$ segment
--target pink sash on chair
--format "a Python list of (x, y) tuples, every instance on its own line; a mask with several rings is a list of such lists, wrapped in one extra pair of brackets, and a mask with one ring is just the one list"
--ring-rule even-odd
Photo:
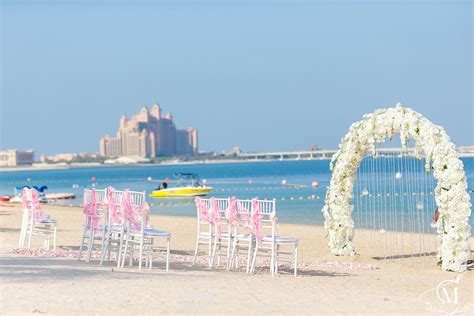
[(86, 197), (84, 194), (83, 207), (83, 211), (86, 216), (86, 227), (89, 229), (93, 229), (95, 234), (98, 228), (100, 223), (99, 220), (98, 209), (98, 205), (96, 199), (96, 193), (95, 189), (92, 189), (91, 192), (90, 202), (88, 204), (86, 201)]
[(221, 237), (221, 231), (220, 212), (219, 207), (216, 199), (214, 197), (210, 199), (211, 208), (210, 206), (209, 217), (210, 223), (214, 225), (216, 229), (216, 237), (219, 238)]
[[(32, 189), (24, 188), (22, 194), (22, 201), (23, 207), (27, 209), (28, 213), (28, 219), (33, 219), (36, 223), (40, 223), (42, 220), (43, 215), (41, 207), (39, 201), (39, 196), (38, 192), (34, 189)], [(31, 201), (28, 196), (29, 192), (31, 195)]]
[(195, 201), (197, 210), (201, 221), (209, 222), (210, 221), (209, 216), (209, 210), (204, 203), (201, 197), (196, 197)]
[(226, 217), (230, 224), (230, 227), (233, 228), (237, 227), (238, 223), (237, 212), (237, 200), (235, 196), (229, 199), (229, 206), (226, 211), (225, 214)]
[(261, 220), (263, 217), (260, 213), (260, 205), (258, 201), (258, 198), (253, 198), (252, 201), (252, 229), (255, 234), (256, 238), (256, 239), (259, 243), (262, 241), (263, 237), (261, 233)]
[(122, 202), (122, 209), (124, 213), (124, 216), (126, 220), (129, 224), (131, 229), (134, 231), (138, 231), (140, 228), (140, 224), (135, 217), (138, 212), (138, 208), (133, 206), (131, 201), (131, 197), (128, 189), (125, 189), (123, 193)]

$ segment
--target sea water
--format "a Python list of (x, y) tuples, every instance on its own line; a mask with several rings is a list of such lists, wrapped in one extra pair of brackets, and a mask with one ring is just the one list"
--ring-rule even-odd
[[(0, 195), (13, 194), (14, 186), (27, 185), (44, 185), (49, 186), (47, 192), (68, 192), (76, 194), (76, 199), (60, 202), (67, 204), (82, 205), (82, 192), (85, 187), (103, 188), (111, 186), (117, 189), (123, 189), (127, 188), (137, 191), (146, 191), (152, 214), (188, 216), (195, 216), (196, 212), (193, 198), (166, 199), (155, 199), (148, 196), (160, 183), (148, 181), (147, 178), (158, 179), (173, 178), (173, 173), (194, 173), (199, 175), (201, 179), (205, 179), (208, 185), (213, 187), (213, 192), (209, 195), (221, 198), (235, 196), (242, 199), (257, 197), (261, 199), (276, 199), (278, 217), (280, 222), (308, 224), (323, 224), (322, 209), (324, 205), (325, 194), (331, 178), (328, 160), (299, 160), (295, 161), (276, 161), (200, 164), (188, 165), (132, 166), (81, 168), (54, 170), (15, 171), (0, 173)], [(470, 192), (474, 189), (474, 158), (462, 158)], [(363, 184), (355, 187), (355, 196), (360, 195)], [(315, 181), (319, 184), (317, 188), (310, 185)], [(471, 215), (470, 224), (474, 226), (474, 219)]]

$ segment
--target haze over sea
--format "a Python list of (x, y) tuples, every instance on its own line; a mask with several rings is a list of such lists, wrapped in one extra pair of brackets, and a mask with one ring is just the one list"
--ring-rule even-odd
[[(215, 188), (210, 196), (221, 197), (235, 196), (243, 199), (256, 197), (277, 200), (277, 207), (278, 217), (281, 222), (312, 224), (323, 224), (323, 217), (321, 211), (324, 204), (325, 193), (331, 177), (328, 160), (301, 160), (297, 161), (280, 161), (176, 165), (79, 168), (56, 170), (18, 171), (0, 173), (0, 195), (13, 194), (14, 186), (27, 185), (48, 185), (48, 192), (70, 192), (76, 194), (77, 198), (62, 203), (80, 205), (82, 201), (82, 188), (92, 186), (91, 178), (96, 176), (95, 187), (100, 188), (111, 186), (117, 189), (129, 188), (138, 191), (146, 191), (148, 195), (160, 184), (156, 182), (149, 182), (146, 178), (163, 179), (179, 172), (194, 173), (207, 180), (207, 184)], [(194, 198), (174, 199), (154, 199), (147, 196), (153, 214), (195, 216)], [(469, 191), (474, 190), (474, 158), (463, 158)], [(305, 187), (282, 185), (284, 179), (289, 184), (303, 185)], [(320, 184), (318, 188), (311, 188), (312, 181), (316, 181)], [(429, 209), (426, 213), (428, 219), (434, 210)], [(474, 226), (474, 220), (471, 215), (470, 224)], [(79, 185), (75, 189), (72, 185)]]

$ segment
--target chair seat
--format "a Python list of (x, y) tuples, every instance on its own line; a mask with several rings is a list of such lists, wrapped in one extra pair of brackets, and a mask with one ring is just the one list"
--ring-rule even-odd
[(253, 234), (249, 233), (241, 233), (236, 235), (236, 238), (240, 240), (248, 240), (253, 238)]
[(205, 232), (200, 232), (199, 235), (201, 237), (208, 237), (212, 236), (213, 238), (214, 234), (215, 233)]
[(110, 231), (113, 232), (122, 232), (123, 228), (123, 226), (118, 224), (114, 224), (110, 227)]
[(148, 236), (159, 237), (170, 237), (171, 235), (171, 233), (170, 232), (155, 230), (157, 229), (145, 229), (144, 232), (144, 234)]
[[(291, 237), (275, 236), (275, 242), (278, 243), (291, 243), (296, 244), (298, 243), (298, 239)], [(265, 242), (272, 242), (272, 240), (273, 240), (271, 235), (266, 235), (265, 237), (264, 235), (262, 241)]]
[(53, 219), (48, 216), (49, 217), (42, 217), (40, 223), (43, 224), (52, 224), (56, 225), (57, 224), (57, 220)]

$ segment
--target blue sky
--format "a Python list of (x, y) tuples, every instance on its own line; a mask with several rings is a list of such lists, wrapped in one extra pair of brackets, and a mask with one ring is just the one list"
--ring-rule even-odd
[(238, 145), (245, 151), (290, 150), (308, 149), (313, 144), (334, 149), (353, 121), (361, 118), (364, 113), (400, 102), (420, 112), (437, 124), (444, 126), (457, 145), (474, 144), (472, 86), (472, 1), (161, 1), (35, 1), (2, 1), (1, 58), (1, 148), (35, 149), (39, 153), (97, 151), (101, 135), (115, 133), (120, 115), (136, 113), (141, 106), (159, 102), (164, 110), (172, 112), (179, 127), (194, 126), (200, 131), (200, 149), (221, 151)]

